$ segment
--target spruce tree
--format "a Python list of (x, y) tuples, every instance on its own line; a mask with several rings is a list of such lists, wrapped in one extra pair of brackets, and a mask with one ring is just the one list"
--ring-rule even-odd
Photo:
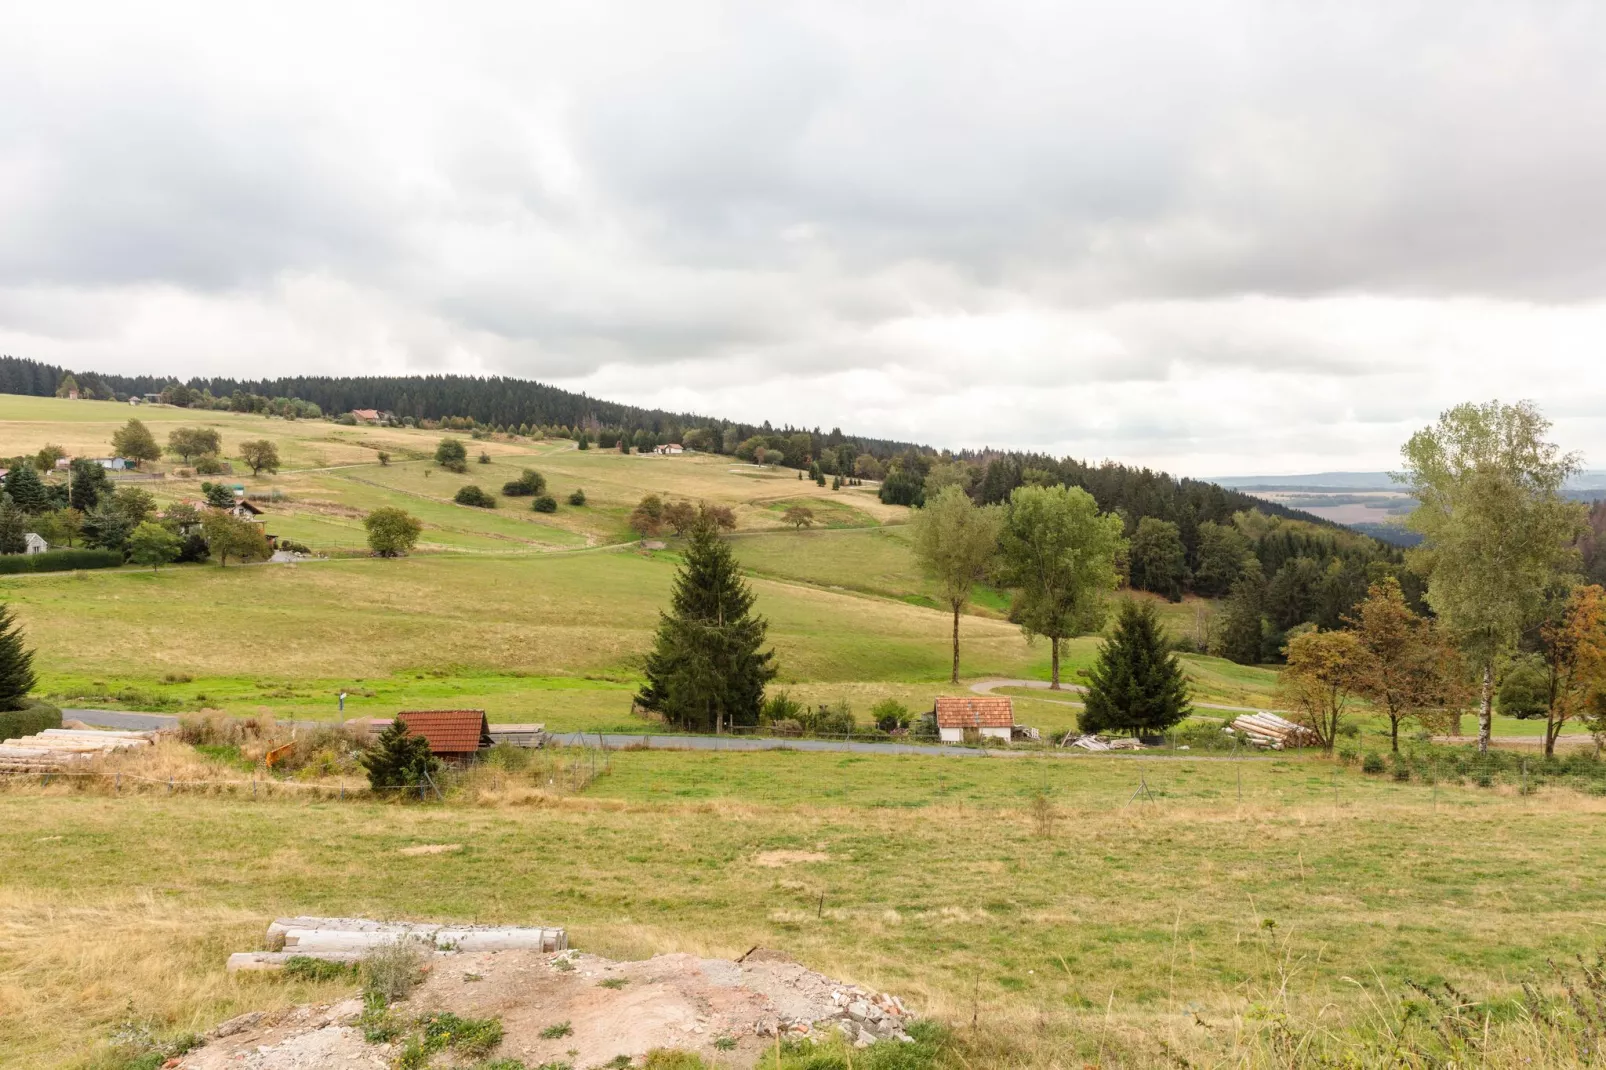
[(1128, 732), (1134, 735), (1162, 733), (1189, 716), (1189, 686), (1179, 661), (1166, 642), (1154, 605), (1128, 598), (1121, 607), (1113, 633), (1103, 642), (1092, 671), (1080, 725), (1084, 732)]
[(767, 621), (751, 614), (755, 596), (740, 576), (731, 548), (718, 537), (718, 525), (707, 515), (694, 524), (682, 567), (675, 581), (670, 612), (662, 614), (654, 648), (646, 662), (647, 683), (637, 698), (641, 706), (662, 713), (670, 724), (693, 731), (719, 731), (725, 728), (757, 724), (765, 686), (776, 674), (773, 650), (761, 651), (767, 632)]
[(52, 505), (52, 494), (31, 464), (19, 464), (12, 468), (5, 477), (5, 489), (16, 506), (25, 514), (36, 515), (48, 511)]
[(410, 734), (404, 721), (398, 718), (382, 731), (374, 746), (359, 757), (359, 762), (364, 766), (372, 787), (376, 789), (418, 786), (438, 771), (441, 762), (432, 755), (428, 739), (422, 736)]
[(26, 552), (26, 518), (7, 495), (0, 495), (0, 554), (20, 554)]
[(0, 602), (0, 710), (23, 709), (27, 704), (27, 697), (37, 681), (32, 668), (33, 652), (24, 646), (21, 628), (15, 621), (9, 605)]

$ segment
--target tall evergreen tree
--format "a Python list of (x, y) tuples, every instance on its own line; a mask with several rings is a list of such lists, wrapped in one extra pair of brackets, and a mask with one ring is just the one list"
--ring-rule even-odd
[(670, 612), (662, 614), (654, 648), (646, 660), (646, 684), (637, 698), (642, 707), (662, 713), (671, 725), (695, 731), (714, 731), (757, 724), (765, 686), (776, 674), (773, 650), (763, 651), (768, 622), (751, 613), (755, 597), (740, 575), (731, 548), (718, 537), (718, 525), (705, 515), (693, 527), (682, 567), (675, 581)]
[(19, 554), (26, 552), (26, 520), (24, 515), (7, 496), (0, 496), (0, 554)]
[(1114, 630), (1101, 646), (1090, 679), (1080, 726), (1084, 732), (1129, 732), (1134, 735), (1162, 733), (1189, 716), (1189, 686), (1181, 664), (1167, 644), (1154, 604), (1128, 599), (1121, 606)]
[(19, 464), (9, 470), (5, 478), (5, 489), (18, 509), (30, 515), (36, 515), (50, 509), (52, 505), (52, 494), (31, 464)]
[(27, 704), (27, 696), (37, 682), (32, 667), (33, 651), (24, 646), (20, 625), (16, 623), (9, 605), (0, 602), (0, 710), (22, 709)]

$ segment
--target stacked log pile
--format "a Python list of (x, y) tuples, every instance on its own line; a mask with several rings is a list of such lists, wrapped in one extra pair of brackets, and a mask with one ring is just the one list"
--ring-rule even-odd
[(61, 770), (72, 763), (119, 751), (152, 746), (155, 732), (106, 731), (65, 729), (46, 729), (34, 735), (5, 740), (0, 746), (0, 772), (49, 772)]
[(1275, 749), (1317, 745), (1320, 741), (1314, 731), (1274, 714), (1263, 712), (1239, 716), (1232, 722), (1231, 729), (1257, 746)]
[(384, 922), (361, 918), (293, 917), (277, 919), (267, 929), (267, 952), (246, 952), (230, 955), (227, 970), (278, 970), (292, 957), (309, 957), (329, 961), (354, 962), (373, 949), (401, 943), (415, 943), (421, 951), (437, 954), (522, 949), (553, 953), (568, 949), (567, 933), (563, 928), (490, 926), (408, 922)]

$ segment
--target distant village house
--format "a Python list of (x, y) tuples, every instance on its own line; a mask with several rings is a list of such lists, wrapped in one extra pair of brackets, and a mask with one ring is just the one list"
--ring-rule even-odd
[(674, 443), (660, 445), (655, 447), (655, 452), (659, 454), (670, 455), (680, 454), (684, 452), (682, 445)]

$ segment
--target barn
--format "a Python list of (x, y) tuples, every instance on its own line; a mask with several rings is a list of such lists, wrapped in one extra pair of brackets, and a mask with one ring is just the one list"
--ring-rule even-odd
[(1007, 742), (1011, 741), (1014, 725), (1012, 701), (1008, 697), (988, 696), (939, 696), (935, 701), (936, 722), (940, 739), (944, 742), (976, 742), (983, 738), (994, 738)]
[(410, 734), (422, 736), (428, 740), (432, 754), (441, 759), (456, 762), (465, 762), (473, 759), (479, 750), (491, 746), (492, 742), (485, 712), (481, 710), (434, 710), (430, 711), (399, 711), (395, 718), (405, 724)]

